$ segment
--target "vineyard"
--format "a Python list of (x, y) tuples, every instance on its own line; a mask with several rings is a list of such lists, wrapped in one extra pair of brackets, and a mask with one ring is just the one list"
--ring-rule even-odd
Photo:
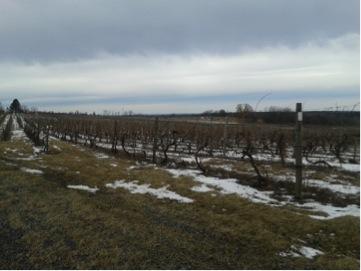
[[(41, 134), (50, 134), (63, 140), (93, 148), (98, 147), (116, 153), (120, 151), (131, 157), (159, 164), (167, 165), (171, 162), (187, 161), (194, 160), (202, 171), (206, 171), (201, 162), (202, 158), (217, 158), (231, 160), (253, 160), (280, 161), (285, 166), (293, 162), (294, 127), (281, 127), (273, 126), (263, 127), (262, 125), (212, 124), (163, 121), (158, 118), (154, 119), (100, 118), (79, 118), (75, 116), (65, 117), (42, 116), (29, 116), (25, 118), (27, 125), (25, 129), (37, 145), (40, 141)], [(349, 164), (359, 164), (359, 128), (345, 127), (331, 128), (322, 127), (310, 127), (304, 130), (303, 139), (304, 143), (303, 154), (306, 164), (315, 165), (320, 164), (331, 168)]]
[[(153, 227), (148, 223), (161, 223), (169, 240), (178, 240), (177, 230), (187, 235), (182, 244), (176, 244), (174, 248), (178, 253), (181, 246), (189, 246), (185, 256), (167, 261), (169, 243), (157, 243), (163, 249), (163, 256), (143, 265), (132, 264), (140, 268), (157, 267), (156, 262), (170, 268), (181, 268), (185, 258), (189, 268), (227, 266), (231, 268), (260, 268), (264, 266), (276, 268), (319, 268), (332, 258), (331, 264), (338, 264), (338, 268), (354, 268), (359, 251), (357, 239), (359, 208), (360, 135), (358, 127), (340, 126), (304, 125), (302, 132), (302, 161), (303, 165), (302, 198), (295, 198), (295, 130), (293, 126), (229, 121), (228, 117), (218, 121), (183, 121), (159, 117), (98, 116), (71, 114), (38, 113), (0, 115), (0, 147), (3, 178), (12, 179), (6, 173), (15, 170), (35, 179), (31, 185), (49, 185), (56, 195), (53, 199), (57, 205), (72, 204), (69, 199), (93, 202), (85, 212), (91, 216), (95, 227), (101, 227), (96, 221), (100, 217), (110, 223), (106, 228), (116, 231), (112, 223), (129, 223), (114, 220), (120, 211), (131, 217), (136, 214), (143, 222), (131, 222), (135, 232), (150, 242), (146, 245), (131, 239), (149, 253), (154, 241), (148, 239), (163, 233), (148, 234)], [(260, 262), (251, 260), (244, 240), (250, 240), (257, 252), (268, 237), (280, 241), (260, 252), (266, 258)], [(201, 236), (208, 240), (204, 253), (226, 260), (221, 262), (193, 258), (194, 250), (202, 254), (196, 244), (189, 240)], [(215, 250), (209, 241), (214, 238), (216, 247), (231, 236), (238, 242), (230, 241), (224, 251)], [(82, 263), (81, 268), (119, 266), (99, 262), (88, 265)], [(65, 265), (58, 264), (60, 268), (72, 266), (74, 254), (70, 253)], [(285, 219), (298, 229), (286, 230)], [(256, 241), (251, 238), (263, 231), (265, 236)], [(103, 230), (94, 235), (107, 239)], [(255, 222), (262, 226), (251, 234)], [(75, 239), (79, 233), (66, 230)], [(36, 254), (33, 261), (34, 265), (41, 257)], [(65, 199), (66, 191), (75, 192)], [(244, 258), (238, 254), (240, 250), (248, 256)], [(343, 229), (347, 223), (350, 227), (346, 233)], [(268, 223), (276, 225), (282, 221), (274, 230)], [(143, 229), (141, 223), (147, 224), (150, 228)], [(32, 205), (45, 209), (34, 201)], [(335, 238), (329, 238), (329, 234), (337, 234)], [(350, 242), (341, 244), (346, 237)], [(144, 256), (131, 256), (138, 260)]]

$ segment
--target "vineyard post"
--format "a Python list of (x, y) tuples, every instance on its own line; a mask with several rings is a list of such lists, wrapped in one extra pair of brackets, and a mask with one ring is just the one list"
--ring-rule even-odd
[(223, 155), (226, 156), (226, 148), (227, 146), (226, 141), (228, 134), (228, 116), (226, 116), (225, 119), (224, 127), (223, 142)]
[(295, 138), (295, 144), (294, 148), (295, 156), (296, 180), (296, 197), (297, 199), (301, 199), (302, 195), (302, 124), (303, 120), (302, 103), (297, 103), (296, 106), (296, 117)]
[(157, 143), (158, 136), (159, 122), (159, 117), (157, 117), (155, 118), (154, 131), (154, 136), (153, 149), (153, 153), (152, 162), (155, 163), (156, 163), (156, 159)]
[(46, 125), (45, 132), (44, 148), (44, 151), (47, 153), (49, 150), (49, 131), (50, 129), (48, 125)]

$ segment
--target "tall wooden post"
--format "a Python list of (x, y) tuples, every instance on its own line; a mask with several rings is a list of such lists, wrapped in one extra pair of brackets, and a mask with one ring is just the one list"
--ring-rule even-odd
[(296, 180), (296, 198), (301, 200), (302, 196), (302, 124), (303, 120), (302, 103), (297, 103), (296, 106), (296, 117), (295, 138), (295, 144), (294, 148), (295, 156)]
[(228, 129), (228, 124), (229, 120), (227, 115), (225, 118), (224, 128), (223, 139), (223, 155), (226, 156), (227, 145)]
[(112, 146), (112, 149), (111, 149), (113, 153), (116, 153), (117, 151), (117, 133), (118, 135), (117, 130), (117, 120), (114, 121), (113, 130)]
[(158, 146), (158, 137), (159, 123), (159, 119), (160, 118), (156, 117), (154, 125), (154, 134), (153, 149), (153, 153), (152, 162), (155, 163), (156, 163), (156, 154)]

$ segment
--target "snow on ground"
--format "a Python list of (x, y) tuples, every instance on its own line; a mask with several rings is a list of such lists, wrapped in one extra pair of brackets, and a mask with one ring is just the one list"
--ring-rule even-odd
[(98, 187), (92, 188), (86, 185), (67, 185), (67, 188), (81, 190), (87, 191), (91, 193), (95, 193), (100, 189), (96, 188)]
[(330, 204), (325, 205), (318, 202), (312, 201), (301, 204), (295, 204), (295, 206), (303, 209), (308, 210), (315, 212), (320, 212), (325, 214), (328, 216), (316, 215), (310, 215), (310, 217), (323, 220), (336, 218), (339, 217), (348, 215), (353, 216), (359, 217), (360, 215), (360, 210), (359, 206), (355, 205), (349, 205), (345, 207), (336, 207)]
[(360, 164), (356, 164), (344, 163), (345, 164), (340, 164), (340, 166), (343, 170), (353, 172), (360, 172)]
[(119, 166), (115, 163), (111, 163), (110, 166), (115, 167)]
[(309, 247), (305, 246), (301, 246), (299, 249), (300, 254), (301, 254), (305, 257), (309, 259), (311, 259), (315, 257), (316, 256), (324, 254), (322, 251)]
[(330, 183), (326, 181), (320, 180), (309, 179), (305, 181), (306, 183), (306, 185), (316, 187), (327, 189), (328, 189), (334, 192), (345, 194), (356, 194), (360, 193), (360, 187), (349, 184), (336, 184)]
[(127, 170), (132, 170), (146, 168), (158, 169), (158, 167), (154, 164), (147, 163), (141, 162), (136, 161), (136, 165), (133, 165), (127, 168)]
[[(18, 118), (14, 115), (12, 115), (13, 123), (12, 131), (11, 134), (11, 140), (15, 140), (13, 139), (20, 140), (28, 140), (28, 139), (24, 131), (20, 126), (19, 121), (18, 123)], [(20, 116), (21, 120), (22, 121), (23, 121), (22, 116)]]
[(43, 150), (43, 147), (33, 146), (32, 145), (33, 151), (33, 153), (36, 155), (40, 154)]
[(323, 255), (324, 253), (321, 251), (310, 247), (304, 246), (302, 246), (298, 248), (297, 247), (293, 245), (292, 247), (291, 245), (291, 251), (278, 253), (282, 257), (292, 256), (290, 257), (305, 257), (309, 259), (313, 259), (315, 257), (319, 255)]
[(26, 161), (31, 161), (39, 159), (39, 158), (33, 155), (28, 156), (30, 157), (17, 157), (12, 159)]
[(43, 174), (43, 171), (35, 169), (32, 169), (23, 167), (22, 166), (21, 171), (28, 173), (35, 174), (39, 174), (37, 175)]
[(222, 165), (218, 165), (217, 164), (210, 166), (213, 168), (218, 168), (222, 169), (226, 171), (233, 171), (233, 165), (226, 164)]
[(168, 199), (175, 200), (182, 203), (190, 203), (194, 201), (190, 198), (184, 197), (174, 192), (167, 189), (167, 187), (162, 187), (157, 189), (153, 188), (151, 188), (149, 184), (138, 184), (138, 181), (127, 182), (123, 180), (116, 180), (118, 181), (114, 181), (114, 183), (110, 183), (106, 184), (106, 187), (115, 189), (118, 188), (123, 188), (129, 190), (131, 193), (136, 194), (149, 194), (154, 196), (160, 199), (164, 199), (164, 198)]
[(11, 140), (15, 140), (13, 139), (20, 140), (28, 140), (28, 139), (25, 133), (22, 129), (17, 129), (19, 130), (14, 130), (12, 131)]
[(29, 161), (36, 160), (41, 159), (41, 158), (37, 156), (42, 152), (42, 148), (40, 147), (32, 146), (33, 152), (33, 154), (28, 157), (18, 157), (13, 159), (18, 160)]
[(60, 151), (61, 151), (61, 148), (56, 145), (53, 145), (52, 147), (57, 150)]
[[(360, 187), (345, 182), (331, 177), (326, 180), (328, 181), (316, 179), (309, 179), (305, 178), (303, 182), (305, 186), (315, 187), (324, 189), (328, 189), (335, 193), (339, 193), (352, 195), (352, 194), (356, 195), (361, 192), (360, 191)], [(279, 181), (287, 181), (295, 183), (295, 176), (291, 175), (273, 175), (274, 180)]]
[(53, 136), (49, 136), (49, 139), (56, 141), (59, 141), (59, 139)]
[[(281, 201), (271, 198), (272, 191), (261, 191), (246, 185), (239, 184), (236, 179), (222, 179), (215, 177), (209, 177), (202, 175), (200, 171), (196, 170), (170, 169), (164, 169), (176, 178), (182, 176), (191, 177), (193, 180), (209, 187), (213, 187), (220, 190), (221, 193), (226, 194), (236, 194), (243, 198), (247, 199), (253, 202), (266, 204), (274, 206), (284, 206), (289, 205), (313, 212), (325, 214), (325, 216), (319, 215), (311, 215), (309, 216), (315, 219), (332, 219), (338, 217), (347, 215), (359, 217), (360, 215), (360, 208), (356, 205), (349, 205), (345, 207), (338, 207), (328, 204), (325, 205), (315, 201), (310, 201), (302, 204), (291, 201), (293, 196), (286, 196), (286, 201)], [(206, 192), (199, 187), (193, 188), (191, 189), (196, 192)]]
[(108, 159), (109, 157), (109, 156), (103, 153), (96, 152), (95, 154), (94, 152), (95, 157), (98, 159)]
[(260, 203), (273, 204), (278, 202), (270, 197), (270, 194), (274, 192), (270, 191), (260, 191), (249, 186), (239, 184), (237, 179), (231, 179), (233, 178), (225, 179), (221, 179), (217, 177), (209, 177), (202, 175), (200, 171), (196, 170), (165, 169), (175, 177), (184, 176), (191, 177), (194, 181), (219, 189), (221, 193), (226, 194), (236, 194), (253, 202)]
[[(360, 172), (360, 164), (345, 163), (341, 163), (332, 161), (328, 161), (326, 160), (330, 166), (331, 166), (338, 170), (342, 170), (352, 172)], [(309, 165), (312, 163), (308, 162), (304, 157), (303, 162), (303, 164), (305, 165)], [(319, 160), (310, 158), (310, 159), (312, 162), (316, 162)], [(293, 163), (294, 163), (294, 160), (292, 159), (287, 159)]]

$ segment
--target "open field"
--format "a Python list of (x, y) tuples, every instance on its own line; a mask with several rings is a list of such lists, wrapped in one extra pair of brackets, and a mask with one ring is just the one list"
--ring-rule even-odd
[[(6, 128), (7, 121), (12, 120), (10, 138), (0, 142), (0, 237), (1, 268), (33, 268), (92, 269), (96, 268), (135, 269), (351, 269), (359, 269), (360, 240), (359, 201), (359, 163), (349, 163), (353, 153), (346, 149), (338, 159), (332, 154), (320, 153), (320, 149), (313, 151), (304, 170), (304, 196), (302, 201), (294, 201), (294, 171), (291, 165), (291, 147), (285, 149), (285, 165), (277, 154), (257, 152), (252, 154), (267, 182), (261, 185), (251, 163), (241, 155), (231, 159), (222, 153), (223, 144), (214, 145), (213, 152), (223, 154), (209, 156), (209, 149), (200, 154), (202, 171), (197, 164), (195, 153), (169, 152), (169, 160), (164, 164), (161, 148), (157, 154), (158, 159), (155, 164), (138, 154), (130, 155), (120, 149), (117, 153), (111, 150), (112, 143), (105, 137), (97, 138), (90, 149), (89, 137), (80, 132), (76, 140), (69, 132), (63, 137), (58, 126), (49, 137), (48, 149), (45, 153), (42, 146), (35, 146), (25, 133), (26, 125), (23, 116), (4, 116), (2, 127)], [(310, 163), (317, 153), (333, 167)], [(152, 156), (151, 145), (147, 158)], [(130, 150), (131, 145), (126, 145), (124, 150)], [(138, 147), (139, 142), (135, 142), (134, 149)]]

